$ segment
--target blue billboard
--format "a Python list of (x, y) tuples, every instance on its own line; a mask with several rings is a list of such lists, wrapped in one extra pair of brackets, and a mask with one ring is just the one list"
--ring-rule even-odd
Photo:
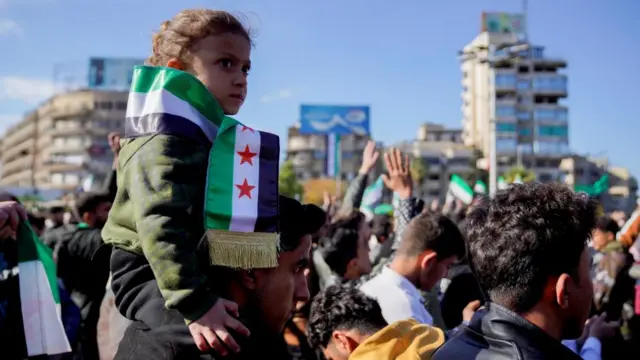
[(369, 106), (336, 106), (314, 105), (301, 105), (300, 112), (300, 133), (305, 134), (327, 134), (331, 133), (341, 135), (353, 134), (364, 135), (369, 135), (370, 131), (370, 110)]
[(134, 66), (144, 64), (144, 59), (120, 58), (91, 58), (89, 62), (89, 74), (88, 85), (90, 89), (113, 90), (128, 90), (131, 84)]

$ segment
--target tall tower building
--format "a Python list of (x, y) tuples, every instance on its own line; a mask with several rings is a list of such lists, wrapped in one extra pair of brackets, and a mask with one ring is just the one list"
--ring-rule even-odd
[[(463, 135), (464, 144), (480, 149), (487, 158), (490, 154), (490, 144), (491, 116), (495, 117), (497, 158), (508, 167), (519, 163), (536, 172), (540, 181), (556, 180), (558, 173), (557, 169), (561, 159), (569, 153), (568, 122), (568, 107), (562, 103), (567, 96), (567, 76), (560, 71), (568, 66), (564, 59), (546, 56), (544, 47), (530, 44), (515, 53), (506, 54), (505, 46), (522, 43), (521, 34), (504, 30), (510, 26), (487, 26), (485, 13), (483, 19), (483, 31), (470, 43), (464, 47), (463, 53), (474, 55), (463, 57), (461, 65), (463, 89), (462, 93)], [(523, 18), (520, 15), (498, 14), (499, 21), (513, 17)]]

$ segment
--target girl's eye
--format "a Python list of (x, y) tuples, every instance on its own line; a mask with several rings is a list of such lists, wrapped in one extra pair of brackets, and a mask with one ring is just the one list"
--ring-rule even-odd
[(229, 59), (223, 59), (218, 62), (223, 66), (221, 67), (227, 68), (231, 68), (232, 66), (233, 65), (231, 60)]
[(250, 66), (244, 66), (242, 69), (242, 70), (245, 75), (249, 74), (250, 70), (251, 70)]

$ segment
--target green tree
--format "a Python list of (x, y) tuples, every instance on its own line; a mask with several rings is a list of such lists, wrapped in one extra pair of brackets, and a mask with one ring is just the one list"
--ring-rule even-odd
[(536, 180), (536, 174), (531, 171), (523, 167), (514, 167), (509, 169), (504, 176), (507, 183), (512, 183), (519, 175), (523, 183), (527, 183), (532, 182)]
[(410, 167), (410, 172), (413, 183), (414, 183), (417, 197), (421, 197), (422, 184), (427, 175), (429, 170), (428, 165), (423, 159), (418, 157), (414, 157), (411, 162)]
[(286, 196), (299, 199), (303, 199), (302, 198), (304, 191), (303, 187), (298, 180), (295, 173), (294, 168), (292, 161), (288, 160), (281, 167), (279, 177), (279, 190), (280, 194)]

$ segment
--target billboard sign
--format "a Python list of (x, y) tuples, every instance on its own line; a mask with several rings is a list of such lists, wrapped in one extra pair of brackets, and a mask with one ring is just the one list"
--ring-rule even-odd
[(497, 33), (512, 33), (518, 35), (523, 35), (525, 32), (525, 18), (523, 14), (514, 14), (498, 12), (485, 13), (482, 14), (482, 32)]
[(369, 106), (335, 106), (313, 105), (301, 105), (300, 112), (300, 134), (330, 134), (345, 135), (350, 134), (365, 135), (369, 135), (370, 129), (370, 110)]
[(89, 62), (89, 81), (88, 85), (90, 89), (113, 90), (128, 90), (131, 84), (134, 66), (144, 64), (145, 59), (121, 58), (91, 58)]

